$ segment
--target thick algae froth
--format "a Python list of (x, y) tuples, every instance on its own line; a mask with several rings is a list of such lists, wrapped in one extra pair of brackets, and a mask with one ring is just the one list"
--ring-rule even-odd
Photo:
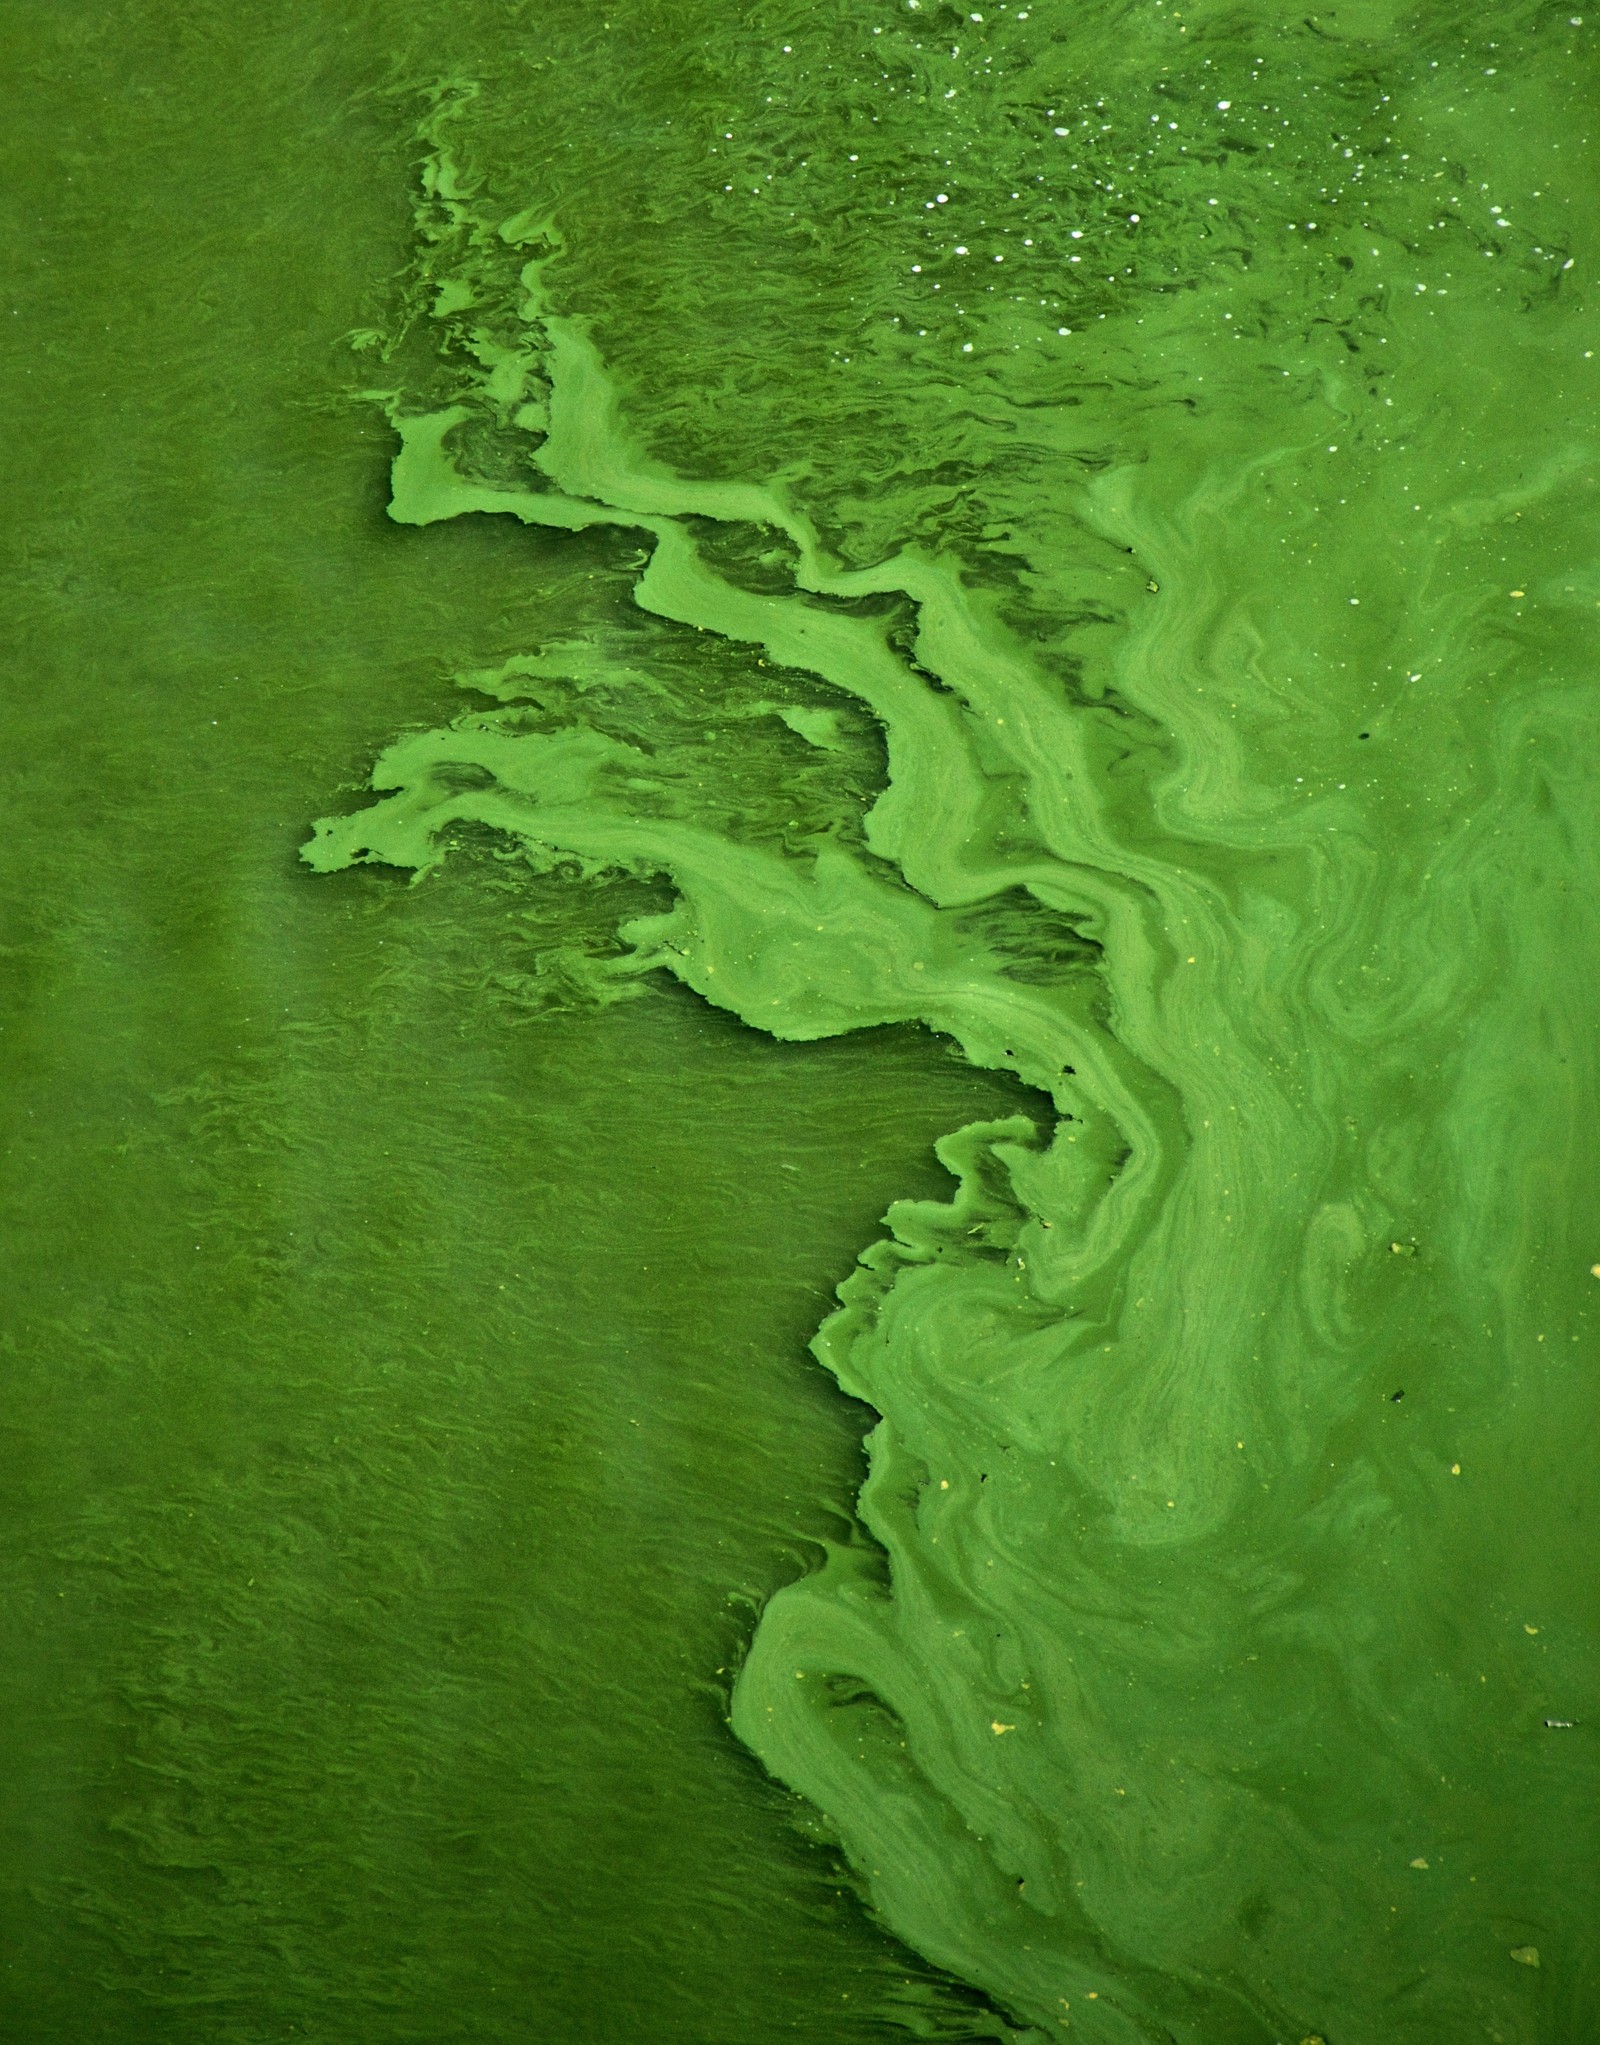
[[(627, 925), (601, 994), (658, 967), (762, 1031), (797, 1040), (914, 1019), (1038, 1090), (1040, 1112), (947, 1138), (954, 1201), (898, 1206), (816, 1343), (822, 1361), (880, 1414), (860, 1513), (877, 1546), (844, 1548), (768, 1606), (734, 1696), (739, 1736), (829, 1816), (886, 1921), (1041, 2037), (1068, 2028), (1109, 2040), (1581, 2040), (1600, 2028), (1592, 1746), (1581, 1722), (1594, 1677), (1582, 1440), (1599, 1227), (1578, 1144), (1593, 1131), (1595, 954), (1584, 925), (1596, 875), (1592, 381), (1568, 242), (1462, 216), (1460, 159), (1437, 149), (1330, 225), (1301, 203), (1260, 286), (1234, 165), (1171, 165), (1173, 289), (1108, 311), (1066, 381), (948, 370), (909, 471), (946, 437), (985, 458), (990, 525), (975, 537), (910, 483), (844, 515), (827, 498), (836, 449), (780, 479), (692, 480), (641, 446), (648, 395), (608, 365), (591, 324), (558, 308), (582, 252), (538, 212), (503, 218), (443, 152), (428, 169), (429, 293), (461, 367), (437, 410), (395, 398), (394, 518), (418, 525), (480, 512), (636, 544), (638, 607), (740, 655), (750, 684), (732, 716), (784, 721), (826, 764), (847, 712), (882, 729), (887, 772), (865, 813), (783, 790), (719, 796), (719, 763), (665, 718), (652, 677), (581, 634), (463, 679), (500, 705), (391, 745), (373, 774), (383, 801), (317, 827), (313, 866), (371, 860), (426, 872), (463, 825), (500, 833), (536, 865), (667, 877), (673, 908)], [(1406, 59), (1415, 140), (1445, 122), (1436, 58)], [(1103, 99), (1056, 91), (1052, 132), (1110, 130)], [(1369, 46), (1345, 111), (1368, 122), (1392, 96)], [(1217, 198), (1239, 238), (1191, 253)], [(1010, 583), (984, 573), (984, 539), (1021, 565)], [(1340, 165), (1393, 147), (1351, 127)], [(1260, 74), (1238, 50), (1221, 112)]]

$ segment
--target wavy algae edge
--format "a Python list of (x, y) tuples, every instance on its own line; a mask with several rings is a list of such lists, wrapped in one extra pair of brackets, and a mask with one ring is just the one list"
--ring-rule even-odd
[[(1204, 873), (1125, 844), (1101, 795), (1079, 717), (952, 558), (911, 547), (867, 568), (844, 569), (780, 486), (688, 479), (641, 455), (588, 326), (551, 309), (545, 272), (562, 251), (557, 230), (530, 214), (496, 225), (442, 151), (426, 177), (461, 229), (459, 303), (470, 303), (484, 267), (516, 251), (524, 344), (479, 348), (481, 374), (431, 412), (388, 401), (399, 440), (390, 516), (410, 526), (487, 513), (555, 533), (618, 527), (645, 548), (632, 596), (644, 614), (707, 634), (853, 698), (882, 728), (889, 769), (864, 839), (799, 856), (705, 824), (690, 799), (640, 773), (641, 753), (577, 717), (549, 731), (490, 710), (396, 741), (376, 762), (372, 807), (319, 823), (304, 856), (320, 872), (367, 861), (427, 873), (461, 824), (505, 834), (534, 862), (667, 878), (674, 906), (623, 926), (622, 976), (658, 969), (770, 1036), (804, 1041), (889, 1022), (918, 1022), (1036, 1090), (1055, 1118), (971, 1124), (938, 1146), (958, 1185), (950, 1202), (898, 1202), (813, 1346), (842, 1387), (877, 1410), (859, 1516), (874, 1545), (840, 1547), (765, 1607), (733, 1693), (732, 1727), (769, 1770), (825, 1813), (884, 1922), (910, 1946), (983, 1991), (1034, 2044), (1070, 2026), (1109, 2044), (1254, 2045), (1320, 2035), (1319, 2009), (1341, 1993), (1377, 2012), (1383, 1918), (1347, 1890), (1325, 1841), (1222, 1770), (1164, 1778), (1103, 1703), (1145, 1652), (1193, 1723), (1192, 1748), (1268, 1737), (1309, 1675), (1292, 1617), (1270, 1657), (1243, 1653), (1250, 1616), (1291, 1598), (1272, 1548), (1300, 1512), (1291, 1489), (1262, 1501), (1310, 1438), (1297, 1382), (1237, 1383), (1282, 1265), (1306, 1261), (1310, 1326), (1373, 1238), (1373, 1213), (1329, 1192), (1331, 1146), (1293, 1110), (1268, 1054), (1223, 998), (1230, 907)], [(1078, 929), (1095, 962), (1048, 985), (1015, 977), (983, 922), (997, 900), (1020, 895)], [(795, 561), (792, 592), (748, 590), (713, 565), (700, 533), (743, 526), (780, 536)], [(518, 439), (530, 483), (514, 489), (463, 467), (461, 430), (483, 421)], [(1275, 1948), (1243, 1977), (1235, 1921), (1261, 1904), (1269, 1873), (1285, 1905)], [(1096, 479), (1083, 515), (1136, 536), (1135, 480), (1111, 470)], [(908, 647), (854, 602), (901, 596), (916, 618)], [(1274, 1175), (1251, 1169), (1251, 1121), (1290, 1133)], [(1219, 1190), (1239, 1220), (1240, 1255), (1208, 1262)], [(1348, 1912), (1349, 1959), (1312, 1956), (1312, 1927)], [(1162, 1937), (1162, 1884), (1189, 1885), (1185, 1940)], [(1197, 1557), (1187, 1606), (1175, 1615), (1163, 1573), (1177, 1556)], [(1230, 1552), (1230, 1529), (1254, 1517), (1258, 1557)], [(1340, 1531), (1330, 1516), (1308, 1523), (1330, 1551)], [(1020, 797), (998, 821), (999, 784)]]
[[(661, 966), (708, 1000), (772, 1035), (806, 1040), (885, 1022), (915, 1021), (954, 1039), (973, 1065), (1012, 1072), (1051, 1101), (1059, 1120), (1046, 1147), (1028, 1118), (968, 1126), (938, 1146), (960, 1187), (949, 1206), (905, 1202), (890, 1213), (896, 1236), (868, 1251), (813, 1350), (846, 1389), (882, 1410), (895, 1404), (860, 1358), (908, 1292), (926, 1309), (918, 1281), (1002, 1288), (1002, 1307), (1052, 1329), (1094, 1312), (1121, 1240), (1170, 1174), (1171, 1103), (1088, 1015), (1089, 995), (1009, 982), (995, 960), (975, 976), (971, 946), (940, 918), (1018, 888), (1095, 930), (1119, 924), (1142, 959), (1151, 949), (1147, 904), (1125, 900), (1095, 818), (1039, 844), (1027, 861), (984, 857), (982, 820), (991, 777), (978, 762), (973, 721), (1011, 721), (1007, 766), (1035, 784), (1038, 813), (1060, 804), (1075, 752), (1049, 685), (998, 632), (952, 562), (911, 553), (853, 572), (830, 560), (805, 516), (773, 488), (685, 480), (638, 456), (585, 325), (548, 310), (543, 271), (561, 247), (554, 228), (523, 216), (494, 230), (504, 243), (539, 250), (520, 269), (529, 371), (548, 380), (547, 429), (529, 451), (541, 485), (512, 491), (460, 472), (450, 437), (482, 404), (473, 396), (420, 416), (389, 402), (397, 435), (389, 516), (419, 526), (481, 512), (556, 531), (625, 526), (651, 546), (633, 595), (642, 610), (734, 640), (855, 696), (882, 725), (889, 752), (889, 779), (868, 820), (869, 859), (828, 851), (807, 862), (714, 838), (687, 820), (629, 814), (615, 787), (615, 749), (587, 731), (537, 739), (478, 717), (389, 747), (373, 770), (379, 805), (319, 823), (302, 856), (318, 871), (376, 862), (427, 872), (449, 827), (470, 822), (511, 835), (542, 857), (667, 876), (679, 895), (671, 913), (625, 926), (630, 972)], [(911, 1745), (951, 1753), (946, 1707), (921, 1691), (916, 1658), (894, 1653), (889, 1622), (913, 1592), (914, 1562), (875, 1502), (896, 1486), (906, 1454), (887, 1414), (870, 1436), (862, 1519), (889, 1554), (890, 1596), (865, 1581), (858, 1551), (843, 1549), (768, 1604), (734, 1688), (732, 1726), (770, 1771), (825, 1811), (885, 1923), (941, 1966), (986, 1990), (1026, 2025), (1029, 2006), (1056, 2008), (1074, 1991), (1103, 1997), (1100, 2036), (1155, 2036), (1137, 2016), (1118, 2024), (1116, 2006), (1137, 1968), (1110, 1958), (1085, 1918), (1076, 1938), (1092, 1956), (1088, 1968), (994, 1966), (1014, 1930), (1022, 1881), (909, 1757)], [(783, 536), (798, 558), (793, 597), (757, 596), (728, 582), (706, 564), (685, 519), (758, 525)], [(795, 1687), (803, 1677), (871, 1686), (871, 1713), (909, 1729), (889, 1745), (842, 1746)], [(894, 591), (912, 600), (918, 621), (912, 659), (892, 650), (879, 623), (827, 607), (827, 600)], [(427, 172), (434, 195), (461, 192), (460, 176), (442, 155)], [(479, 786), (445, 787), (443, 767), (478, 769)], [(500, 416), (523, 395), (501, 366)], [(1109, 1156), (1119, 1161), (1105, 1190), (1092, 1189)]]

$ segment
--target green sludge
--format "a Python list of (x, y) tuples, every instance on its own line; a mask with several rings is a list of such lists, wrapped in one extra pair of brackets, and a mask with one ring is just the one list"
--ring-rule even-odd
[[(1355, 5), (1303, 20), (1238, 8), (919, 9), (615, 10), (526, 21), (523, 53), (408, 66), (434, 93), (408, 315), (364, 336), (367, 379), (398, 433), (392, 517), (442, 548), (526, 531), (530, 588), (577, 562), (529, 635), (508, 615), (462, 677), (476, 705), (444, 725), (417, 714), (376, 765), (377, 803), (318, 826), (310, 865), (410, 868), (434, 891), (572, 876), (631, 890), (619, 937), (553, 935), (537, 971), (606, 1031), (662, 976), (788, 1046), (922, 1024), (1013, 1091), (940, 1145), (956, 1194), (900, 1201), (815, 1344), (839, 1384), (878, 1412), (857, 1536), (765, 1604), (732, 1698), (734, 1731), (835, 1830), (884, 1923), (1033, 2039), (1579, 2044), (1598, 2034), (1593, 1555), (1596, 843), (1592, 64), (1582, 23), (1528, 6), (1494, 19)], [(608, 574), (630, 587), (629, 623), (581, 586)], [(730, 1129), (709, 1113), (686, 1147), (714, 1159)]]
[[(1492, 52), (1380, 19), (1288, 36), (1289, 82), (1259, 83), (1270, 27), (1219, 15), (1186, 52), (1162, 23), (1094, 98), (1060, 84), (1062, 51), (1104, 63), (1111, 16), (994, 31), (1020, 75), (1002, 102), (1019, 129), (1139, 182), (1126, 268), (1063, 336), (1016, 290), (920, 351), (897, 313), (873, 330), (879, 401), (909, 448), (864, 509), (830, 495), (851, 436), (770, 482), (744, 464), (704, 481), (644, 450), (649, 388), (619, 389), (591, 323), (558, 309), (584, 254), (538, 214), (499, 215), (449, 154), (429, 171), (427, 276), (466, 372), (433, 412), (397, 399), (393, 518), (418, 525), (489, 511), (548, 528), (622, 527), (641, 541), (635, 603), (865, 705), (885, 731), (889, 775), (857, 841), (775, 842), (762, 817), (711, 818), (694, 764), (545, 685), (559, 657), (472, 679), (508, 704), (393, 745), (374, 774), (383, 803), (321, 827), (308, 859), (430, 868), (463, 822), (509, 835), (535, 861), (670, 877), (675, 906), (624, 926), (622, 974), (657, 968), (780, 1039), (918, 1020), (1037, 1090), (1050, 1112), (966, 1128), (941, 1149), (961, 1188), (952, 1204), (902, 1203), (816, 1344), (840, 1384), (880, 1412), (860, 1514), (888, 1561), (849, 1547), (767, 1606), (734, 1697), (735, 1730), (832, 1820), (888, 1924), (1032, 2029), (1126, 2040), (1582, 2038), (1599, 2024), (1592, 1749), (1574, 1720), (1594, 1671), (1585, 1458), (1597, 1224), (1576, 1130), (1593, 1131), (1594, 611), (1591, 360), (1567, 154), (1585, 147), (1558, 99), (1568, 24), (1519, 15), (1508, 87)], [(915, 479), (948, 439), (997, 523), (946, 539)], [(1021, 906), (1054, 934), (1027, 971), (1005, 944)], [(1474, 97), (1508, 118), (1513, 88), (1533, 103), (1514, 139), (1463, 119)], [(1148, 145), (1144, 105), (1182, 115), (1189, 160)], [(986, 223), (981, 256), (1029, 262), (1008, 231)], [(1063, 260), (1069, 212), (1029, 193)], [(1299, 157), (1266, 167), (1285, 128)]]

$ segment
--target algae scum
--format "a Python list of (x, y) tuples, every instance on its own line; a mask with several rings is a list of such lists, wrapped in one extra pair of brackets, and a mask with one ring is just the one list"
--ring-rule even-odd
[[(127, 963), (201, 1006), (124, 1136), (171, 1241), (101, 1245), (7, 1345), (41, 1420), (70, 1409), (85, 1447), (34, 1482), (19, 1550), (32, 1614), (67, 1567), (94, 1586), (65, 1730), (34, 1735), (12, 1855), (16, 2037), (780, 2041), (1090, 2037), (1116, 2045), (1579, 2045), (1600, 2035), (1594, 1578), (1598, 871), (1594, 28), (1559, 10), (987, 5), (646, 6), (365, 10), (321, 71), (420, 184), (401, 283), (370, 277), (348, 357), (277, 418), (348, 422), (392, 496), (288, 634), (299, 695), (349, 706), (326, 746), (268, 676), (251, 767), (216, 810), (230, 878), (188, 874), (282, 962), (256, 981), (223, 940)], [(66, 883), (14, 951), (98, 973), (103, 930)], [(841, 1255), (900, 1192), (812, 1344)], [(303, 572), (353, 518), (354, 488), (303, 534)], [(202, 1216), (215, 1262), (197, 1278), (176, 1254)], [(180, 1418), (112, 1452), (149, 1398)], [(150, 1362), (201, 1314), (209, 1353)]]

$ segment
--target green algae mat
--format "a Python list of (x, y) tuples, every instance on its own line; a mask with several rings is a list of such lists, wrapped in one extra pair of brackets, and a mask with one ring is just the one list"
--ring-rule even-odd
[(6, 0), (4, 221), (0, 1303), (0, 2036), (19, 2045), (962, 2045), (1593, 2045), (1600, 2036), (1600, 1619), (1595, 1594), (1600, 1409), (1600, 403), (1600, 23), (1560, 8), (1086, 0), (289, 0), (279, 7)]

